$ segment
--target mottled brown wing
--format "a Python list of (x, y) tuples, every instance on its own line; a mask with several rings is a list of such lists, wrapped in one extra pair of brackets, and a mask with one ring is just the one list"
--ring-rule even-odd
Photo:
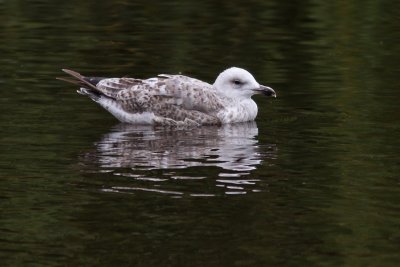
[(193, 120), (200, 124), (218, 124), (219, 120), (213, 115), (223, 107), (223, 99), (221, 99), (210, 84), (186, 76), (178, 75), (161, 75), (160, 77), (144, 80), (128, 78), (115, 78), (103, 80), (96, 86), (106, 95), (111, 96), (119, 102), (125, 111), (132, 113), (152, 112), (156, 115), (172, 119), (178, 121), (183, 121), (187, 119)]
[(103, 93), (105, 95), (113, 98), (117, 97), (117, 96), (120, 91), (127, 90), (138, 87), (138, 88), (147, 84), (143, 83), (143, 80), (131, 78), (108, 78), (110, 79), (105, 79), (100, 81), (97, 85), (97, 89)]
[(178, 75), (166, 75), (162, 77), (167, 77), (169, 78), (164, 80), (166, 94), (173, 96), (182, 100), (182, 107), (189, 110), (196, 110), (201, 112), (210, 113), (215, 112), (224, 107), (223, 103), (224, 99), (221, 98), (214, 89), (211, 84), (192, 78), (186, 76)]
[(182, 105), (182, 101), (178, 98), (162, 95), (156, 95), (148, 93), (146, 90), (124, 90), (119, 93), (117, 97), (117, 100), (121, 106), (126, 112), (133, 113), (151, 112), (158, 116), (178, 122), (179, 121), (191, 120), (201, 125), (211, 125), (220, 124), (220, 121), (215, 116), (198, 111), (185, 109)]
[(106, 95), (115, 98), (122, 100), (134, 101), (133, 99), (138, 98), (137, 91), (142, 91), (146, 94), (140, 95), (141, 99), (135, 100), (142, 103), (151, 96), (166, 96), (169, 103), (171, 102), (171, 98), (175, 98), (175, 104), (180, 104), (184, 109), (191, 110), (195, 110), (207, 113), (215, 112), (222, 108), (224, 99), (219, 96), (211, 85), (200, 80), (180, 75), (167, 75), (163, 74), (156, 78), (152, 78), (144, 80), (129, 78), (114, 78), (102, 80), (97, 86), (98, 89)]

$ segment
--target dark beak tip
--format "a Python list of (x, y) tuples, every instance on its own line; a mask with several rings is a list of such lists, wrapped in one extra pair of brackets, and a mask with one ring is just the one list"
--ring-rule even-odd
[(269, 97), (275, 97), (276, 99), (276, 93), (271, 91), (265, 91), (264, 94), (265, 95)]
[(261, 92), (263, 92), (263, 94), (269, 97), (273, 97), (276, 98), (276, 93), (272, 88), (268, 87), (264, 87), (263, 89), (265, 89)]
[(260, 85), (260, 87), (256, 89), (252, 89), (256, 92), (260, 94), (262, 94), (269, 97), (273, 97), (276, 98), (276, 92), (271, 88), (267, 86)]

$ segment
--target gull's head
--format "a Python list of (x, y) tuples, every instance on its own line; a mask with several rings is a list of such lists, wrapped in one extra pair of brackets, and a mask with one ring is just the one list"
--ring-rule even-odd
[(259, 84), (255, 79), (252, 74), (242, 68), (232, 67), (220, 73), (215, 82), (213, 86), (218, 91), (229, 96), (238, 97), (249, 98), (253, 95), (258, 93), (263, 94), (267, 96), (271, 96), (276, 97), (276, 93), (272, 88), (265, 86)]

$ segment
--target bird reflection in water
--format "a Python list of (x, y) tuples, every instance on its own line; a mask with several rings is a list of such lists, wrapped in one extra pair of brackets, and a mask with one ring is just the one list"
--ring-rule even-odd
[[(122, 124), (116, 126), (99, 141), (95, 145), (95, 150), (85, 154), (82, 158), (86, 172), (108, 173), (129, 178), (129, 182), (121, 186), (114, 186), (102, 190), (109, 192), (123, 192), (146, 191), (170, 194), (176, 196), (186, 195), (197, 196), (213, 196), (222, 194), (243, 194), (262, 191), (262, 187), (257, 186), (262, 179), (258, 176), (251, 175), (251, 171), (255, 170), (262, 162), (267, 160), (269, 164), (276, 158), (276, 144), (264, 144), (261, 149), (257, 139), (258, 133), (256, 122), (245, 122), (247, 123), (230, 124), (219, 126), (207, 126), (191, 129), (171, 129)], [(210, 188), (210, 180), (215, 185)]]

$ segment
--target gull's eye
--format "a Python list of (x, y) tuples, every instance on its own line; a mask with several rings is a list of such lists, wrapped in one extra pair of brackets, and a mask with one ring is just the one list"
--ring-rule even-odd
[(234, 81), (233, 79), (233, 83), (236, 85), (240, 85), (243, 83), (239, 80), (235, 79)]

